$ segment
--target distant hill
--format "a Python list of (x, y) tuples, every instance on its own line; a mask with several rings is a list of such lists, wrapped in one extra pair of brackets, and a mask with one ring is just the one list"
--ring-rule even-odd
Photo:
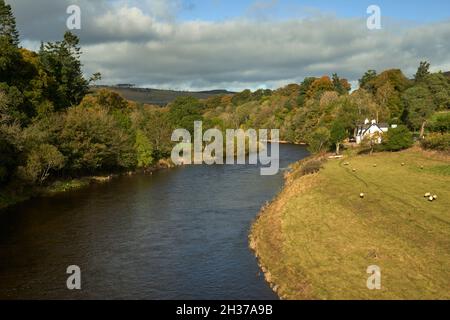
[(213, 96), (234, 94), (235, 93), (225, 90), (217, 90), (194, 92), (183, 91), (167, 90), (156, 89), (146, 88), (135, 88), (122, 85), (118, 86), (92, 86), (92, 90), (94, 91), (102, 89), (107, 89), (118, 93), (128, 100), (137, 102), (141, 103), (157, 105), (164, 106), (173, 101), (178, 97), (187, 96), (191, 96), (200, 99), (205, 99), (209, 98)]

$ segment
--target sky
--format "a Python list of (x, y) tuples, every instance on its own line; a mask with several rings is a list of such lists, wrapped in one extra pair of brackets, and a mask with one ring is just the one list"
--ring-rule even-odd
[[(421, 60), (430, 61), (433, 71), (450, 71), (450, 1), (436, 0), (421, 1), (353, 0), (316, 1), (296, 0), (35, 0), (6, 0), (12, 5), (24, 47), (36, 50), (41, 41), (54, 41), (60, 39), (66, 30), (67, 6), (75, 4), (81, 8), (81, 29), (74, 32), (80, 36), (83, 53), (82, 60), (86, 76), (96, 72), (102, 72), (102, 84), (132, 83), (142, 87), (187, 90), (227, 89), (232, 90), (267, 88), (275, 89), (290, 83), (298, 83), (308, 76), (330, 75), (335, 72), (349, 80), (355, 88), (357, 81), (367, 69), (382, 71), (389, 68), (401, 68), (407, 76), (412, 76)], [(369, 16), (367, 9), (370, 4), (381, 8), (381, 30), (368, 30), (366, 22)]]

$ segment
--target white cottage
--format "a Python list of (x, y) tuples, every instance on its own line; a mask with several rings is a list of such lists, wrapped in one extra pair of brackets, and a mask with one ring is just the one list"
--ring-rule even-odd
[(376, 120), (369, 121), (369, 119), (366, 119), (365, 122), (357, 127), (356, 132), (355, 138), (357, 144), (360, 144), (364, 138), (369, 137), (379, 132), (380, 136), (378, 139), (378, 143), (381, 143), (382, 139), (381, 140), (381, 135), (382, 135), (389, 130), (389, 128), (388, 124), (384, 123), (377, 123)]

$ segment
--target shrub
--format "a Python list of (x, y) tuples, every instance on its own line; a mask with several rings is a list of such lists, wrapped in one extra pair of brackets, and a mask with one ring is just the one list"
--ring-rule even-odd
[(131, 168), (135, 167), (137, 160), (136, 153), (133, 147), (135, 139), (119, 126), (113, 116), (109, 114), (105, 108), (97, 106), (90, 108), (86, 108), (82, 106), (78, 106), (68, 109), (62, 131), (60, 137), (62, 153), (68, 158), (67, 169), (77, 172), (89, 171), (92, 172), (96, 171), (127, 168)]
[(427, 135), (421, 142), (422, 147), (426, 149), (438, 150), (443, 151), (450, 151), (450, 135), (449, 131), (444, 133), (432, 133)]
[(396, 128), (391, 128), (385, 135), (382, 146), (383, 150), (390, 151), (398, 151), (409, 148), (413, 145), (413, 138), (411, 133), (406, 126), (401, 125)]
[(142, 130), (138, 130), (136, 136), (135, 148), (137, 153), (137, 164), (139, 168), (146, 168), (150, 166), (153, 162), (154, 160), (152, 155), (153, 153), (153, 149), (151, 144), (149, 140)]
[(315, 173), (319, 171), (322, 167), (322, 162), (318, 160), (310, 160), (312, 161), (308, 161), (302, 165), (301, 170), (301, 172), (300, 170), (302, 176)]
[(434, 115), (430, 122), (428, 126), (428, 129), (433, 132), (439, 132), (441, 133), (450, 132), (450, 112), (446, 112), (444, 113), (438, 113)]
[(47, 144), (43, 144), (32, 150), (28, 156), (25, 167), (19, 167), (19, 171), (22, 178), (32, 183), (38, 182), (42, 184), (49, 176), (51, 171), (61, 169), (64, 165), (65, 160), (64, 157), (58, 150), (55, 146)]

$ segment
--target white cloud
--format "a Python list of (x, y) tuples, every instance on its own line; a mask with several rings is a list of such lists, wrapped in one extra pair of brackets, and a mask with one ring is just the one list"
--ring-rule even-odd
[[(248, 19), (237, 19), (218, 22), (194, 21), (181, 22), (171, 19), (170, 14), (180, 7), (180, 1), (146, 1), (153, 6), (134, 7), (132, 2), (127, 6), (110, 6), (104, 1), (80, 0), (84, 16), (83, 27), (80, 34), (84, 53), (83, 60), (87, 73), (102, 72), (104, 81), (110, 83), (127, 82), (163, 88), (196, 89), (227, 88), (231, 89), (256, 88), (263, 86), (273, 88), (291, 82), (300, 81), (306, 76), (319, 76), (336, 72), (354, 83), (368, 69), (402, 68), (407, 75), (413, 75), (421, 59), (430, 61), (433, 67), (445, 70), (450, 68), (450, 21), (417, 26), (399, 27), (398, 21), (386, 22), (382, 31), (368, 31), (365, 19), (341, 19), (328, 15), (311, 18), (272, 21)], [(51, 38), (59, 22), (48, 17), (46, 25), (34, 20), (26, 22), (18, 20), (20, 29), (29, 41)], [(30, 26), (38, 26), (42, 28), (30, 30)]]

